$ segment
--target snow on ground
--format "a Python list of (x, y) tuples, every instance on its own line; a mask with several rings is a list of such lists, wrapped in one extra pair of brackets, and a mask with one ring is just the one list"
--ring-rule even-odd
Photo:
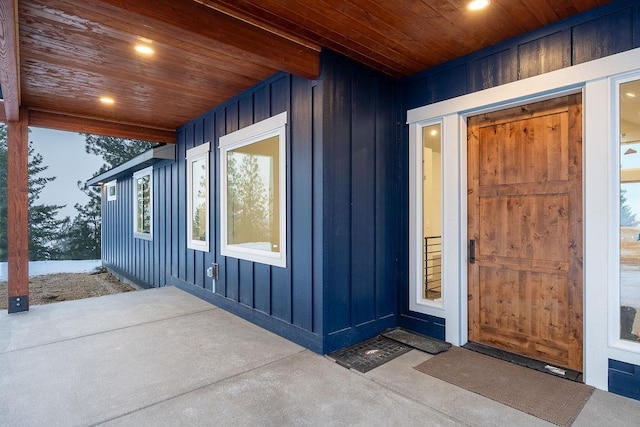
[[(35, 276), (59, 273), (77, 273), (90, 272), (101, 266), (101, 260), (72, 260), (68, 261), (29, 261), (29, 276)], [(7, 263), (3, 261), (0, 265), (0, 281), (7, 281)]]

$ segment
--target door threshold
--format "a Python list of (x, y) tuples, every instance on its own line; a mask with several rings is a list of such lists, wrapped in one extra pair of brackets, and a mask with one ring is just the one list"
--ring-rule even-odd
[(567, 368), (554, 366), (552, 364), (517, 354), (493, 347), (478, 343), (472, 342), (468, 342), (461, 347), (463, 348), (525, 367), (549, 374), (555, 376), (573, 381), (583, 383), (583, 373)]

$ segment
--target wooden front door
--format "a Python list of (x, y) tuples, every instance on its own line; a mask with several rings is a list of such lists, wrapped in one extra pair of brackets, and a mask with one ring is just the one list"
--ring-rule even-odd
[(555, 99), (468, 118), (468, 235), (475, 243), (475, 255), (470, 249), (468, 290), (469, 340), (509, 351), (582, 372), (583, 341), (582, 204), (582, 114), (581, 94), (576, 94)]

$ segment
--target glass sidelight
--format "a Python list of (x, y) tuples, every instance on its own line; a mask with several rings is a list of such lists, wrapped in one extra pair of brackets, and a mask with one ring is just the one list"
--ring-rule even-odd
[(619, 121), (620, 185), (620, 340), (640, 341), (640, 79), (619, 84)]
[(438, 302), (442, 301), (442, 152), (441, 123), (422, 127), (423, 156), (422, 169), (423, 169), (422, 186), (423, 215), (422, 222), (423, 242), (422, 255), (423, 269), (422, 298)]

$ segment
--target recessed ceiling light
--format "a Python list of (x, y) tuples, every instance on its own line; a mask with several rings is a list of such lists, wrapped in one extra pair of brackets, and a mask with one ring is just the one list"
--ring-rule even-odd
[(430, 131), (431, 136), (436, 136), (438, 133), (439, 132), (435, 129), (434, 129)]
[(625, 94), (629, 97), (635, 98), (636, 96), (636, 94), (632, 92), (628, 92)]
[(100, 102), (107, 105), (112, 105), (116, 102), (115, 101), (112, 97), (105, 96), (102, 96), (101, 98), (100, 96)]
[(489, 0), (473, 0), (467, 6), (469, 10), (479, 10), (483, 9), (489, 5)]
[(150, 55), (154, 54), (154, 49), (147, 45), (140, 44), (136, 44), (134, 48), (136, 52), (137, 52), (143, 55)]

